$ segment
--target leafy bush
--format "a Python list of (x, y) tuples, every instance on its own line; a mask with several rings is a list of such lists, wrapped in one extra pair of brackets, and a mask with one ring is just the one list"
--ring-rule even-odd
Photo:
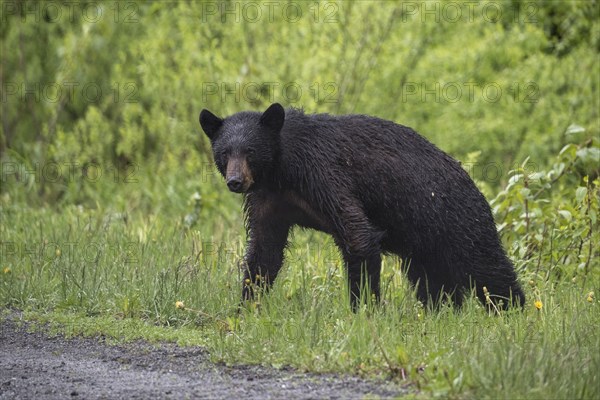
[[(1, 30), (2, 48), (2, 124), (0, 134), (0, 160), (21, 163), (26, 167), (51, 163), (78, 165), (82, 170), (95, 163), (122, 170), (125, 175), (130, 168), (148, 169), (158, 173), (190, 177), (211, 160), (208, 144), (197, 123), (198, 112), (205, 107), (223, 115), (246, 109), (263, 109), (274, 100), (312, 112), (372, 114), (409, 125), (458, 158), (480, 150), (479, 162), (513, 169), (515, 161), (527, 156), (545, 168), (548, 157), (566, 145), (565, 127), (576, 121), (584, 127), (587, 139), (600, 135), (598, 114), (599, 74), (576, 71), (597, 71), (600, 34), (597, 2), (481, 2), (455, 20), (446, 3), (344, 2), (296, 2), (293, 15), (286, 14), (279, 2), (271, 18), (264, 8), (259, 21), (243, 13), (245, 2), (152, 2), (51, 4), (60, 8), (59, 19), (54, 8), (37, 1), (7, 2)], [(22, 200), (32, 204), (112, 202), (116, 196), (104, 196), (109, 187), (50, 180), (41, 175)], [(3, 178), (3, 192), (11, 192), (15, 180)], [(87, 9), (98, 10), (102, 18), (86, 18)], [(493, 193), (507, 181), (504, 176), (492, 185)], [(222, 9), (238, 10), (237, 14), (221, 13)], [(209, 185), (204, 185), (204, 193), (215, 190)]]
[(527, 169), (528, 159), (520, 167), (512, 171), (508, 184), (491, 203), (495, 214), (500, 222), (499, 231), (516, 259), (521, 270), (545, 279), (588, 277), (589, 273), (599, 277), (600, 236), (598, 221), (600, 197), (600, 149), (598, 140), (590, 140), (580, 145), (568, 144), (561, 150), (552, 166), (547, 170), (531, 171)]

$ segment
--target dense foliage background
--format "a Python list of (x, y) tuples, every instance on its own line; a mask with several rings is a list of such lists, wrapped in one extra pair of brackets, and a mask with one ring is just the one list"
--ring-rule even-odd
[[(208, 145), (197, 123), (198, 112), (205, 107), (223, 115), (246, 109), (264, 109), (273, 101), (315, 112), (374, 114), (412, 127), (464, 162), (475, 162), (472, 174), (485, 180), (494, 191), (508, 180), (508, 172), (529, 156), (531, 170), (550, 166), (553, 156), (568, 143), (582, 144), (599, 135), (598, 103), (600, 30), (597, 1), (444, 3), (440, 2), (210, 2), (4, 2), (2, 10), (2, 129), (0, 139), (1, 160), (20, 163), (14, 175), (11, 166), (3, 168), (3, 192), (34, 179), (26, 201), (30, 204), (113, 204), (118, 201), (105, 182), (88, 182), (86, 166), (102, 167), (103, 177), (148, 177), (134, 190), (154, 192), (155, 180), (189, 182), (167, 200), (175, 204), (200, 188), (203, 194), (217, 190), (193, 177), (205, 172), (210, 159)], [(128, 198), (119, 207), (157, 207), (151, 193), (122, 194)]]
[[(410, 126), (462, 162), (491, 203), (502, 238), (528, 292), (528, 308), (549, 313), (527, 314), (508, 321), (503, 328), (484, 321), (504, 341), (492, 347), (501, 355), (510, 347), (519, 355), (498, 367), (487, 366), (485, 357), (473, 359), (443, 342), (428, 343), (420, 337), (396, 353), (399, 365), (432, 365), (423, 384), (444, 387), (443, 396), (463, 384), (462, 371), (449, 379), (445, 367), (464, 364), (465, 379), (475, 387), (491, 387), (508, 376), (516, 382), (504, 396), (522, 395), (528, 385), (551, 397), (559, 392), (570, 398), (598, 393), (598, 356), (597, 310), (600, 287), (599, 181), (600, 167), (600, 22), (598, 1), (510, 1), (469, 2), (333, 1), (185, 1), (171, 2), (3, 1), (1, 6), (0, 199), (0, 305), (20, 308), (74, 310), (93, 316), (137, 317), (161, 325), (192, 324), (203, 331), (211, 351), (227, 360), (294, 363), (291, 345), (305, 369), (347, 369), (358, 371), (383, 365), (378, 338), (345, 309), (342, 274), (338, 256), (325, 257), (328, 238), (312, 232), (299, 232), (290, 251), (288, 268), (272, 296), (273, 306), (256, 320), (228, 320), (239, 298), (237, 263), (244, 252), (240, 197), (229, 193), (213, 166), (209, 144), (197, 121), (202, 107), (224, 116), (242, 110), (263, 110), (274, 101), (310, 112), (371, 114)], [(402, 320), (421, 321), (422, 315), (395, 277), (397, 260), (384, 261), (384, 276), (391, 288), (385, 299), (402, 311), (375, 321), (395, 347)], [(315, 329), (301, 341), (273, 343), (269, 353), (254, 339), (267, 331), (253, 328), (255, 322), (290, 321)], [(479, 313), (427, 318), (423, 324), (463, 323)], [(179, 299), (207, 314), (183, 318), (173, 305)], [(531, 331), (541, 336), (535, 346), (510, 341)], [(531, 366), (539, 380), (526, 381), (519, 368), (534, 357)], [(205, 315), (218, 315), (244, 346), (222, 334), (222, 324)], [(348, 334), (346, 343), (334, 342), (338, 331)], [(489, 347), (484, 337), (478, 345), (483, 353)], [(563, 333), (567, 324), (574, 334)]]

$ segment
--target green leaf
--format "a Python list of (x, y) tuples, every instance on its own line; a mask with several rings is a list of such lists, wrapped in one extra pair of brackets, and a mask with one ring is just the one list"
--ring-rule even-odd
[(566, 135), (571, 135), (579, 133), (585, 132), (586, 129), (583, 127), (579, 125), (575, 124), (570, 124), (566, 131)]
[(576, 200), (578, 203), (582, 203), (583, 199), (586, 197), (587, 193), (587, 188), (585, 187), (578, 187), (575, 194), (576, 198)]
[(559, 175), (564, 171), (565, 165), (565, 164), (561, 162), (555, 166), (554, 171), (555, 171), (557, 175)]
[(523, 197), (524, 199), (528, 199), (530, 196), (531, 190), (528, 188), (521, 188), (519, 192)]
[(571, 221), (572, 217), (572, 213), (566, 210), (560, 210), (558, 211), (559, 215), (560, 215), (568, 221)]
[(523, 176), (523, 174), (514, 174), (509, 180), (509, 185), (513, 185), (520, 180)]
[(560, 150), (559, 155), (561, 155), (561, 156), (568, 151), (572, 151), (576, 150), (576, 146), (574, 144), (570, 143), (566, 145)]
[(577, 150), (576, 154), (578, 158), (582, 159), (585, 162), (592, 162), (596, 163), (600, 162), (600, 148), (596, 147), (585, 147), (587, 148), (582, 148), (578, 150)]

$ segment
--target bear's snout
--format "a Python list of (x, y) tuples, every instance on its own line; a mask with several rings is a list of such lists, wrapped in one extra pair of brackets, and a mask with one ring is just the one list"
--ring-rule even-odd
[(243, 188), (243, 183), (240, 177), (234, 176), (236, 177), (232, 177), (227, 180), (227, 185), (230, 191), (234, 192), (235, 193), (241, 193)]
[(252, 175), (245, 157), (231, 157), (227, 164), (226, 177), (226, 182), (229, 190), (235, 193), (242, 193), (247, 191), (254, 182)]

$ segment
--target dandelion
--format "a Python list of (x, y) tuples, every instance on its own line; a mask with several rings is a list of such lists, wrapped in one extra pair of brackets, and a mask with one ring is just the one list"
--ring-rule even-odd
[(539, 310), (541, 310), (543, 306), (543, 304), (541, 300), (536, 300), (534, 303), (535, 308)]
[(247, 286), (250, 285), (251, 281), (249, 278), (247, 278), (244, 280), (244, 284)]
[(60, 257), (61, 255), (61, 251), (58, 247), (55, 252), (56, 257)]
[(183, 302), (181, 301), (176, 301), (175, 305), (177, 309), (185, 309), (185, 306)]
[(587, 294), (587, 302), (593, 302), (594, 298), (594, 292), (592, 291)]
[(7, 267), (6, 266), (3, 270), (4, 275), (5, 274), (7, 274), (11, 273), (11, 268)]
[(529, 283), (529, 284), (531, 287), (535, 287), (536, 285), (536, 284), (534, 280), (530, 280)]
[(486, 304), (489, 305), (492, 303), (491, 300), (488, 290), (486, 286), (484, 286), (483, 289), (484, 297), (485, 295)]
[(485, 297), (485, 302), (490, 312), (493, 310), (500, 316), (500, 312), (498, 308), (491, 299), (490, 293), (489, 292), (486, 286), (483, 286), (482, 290)]

